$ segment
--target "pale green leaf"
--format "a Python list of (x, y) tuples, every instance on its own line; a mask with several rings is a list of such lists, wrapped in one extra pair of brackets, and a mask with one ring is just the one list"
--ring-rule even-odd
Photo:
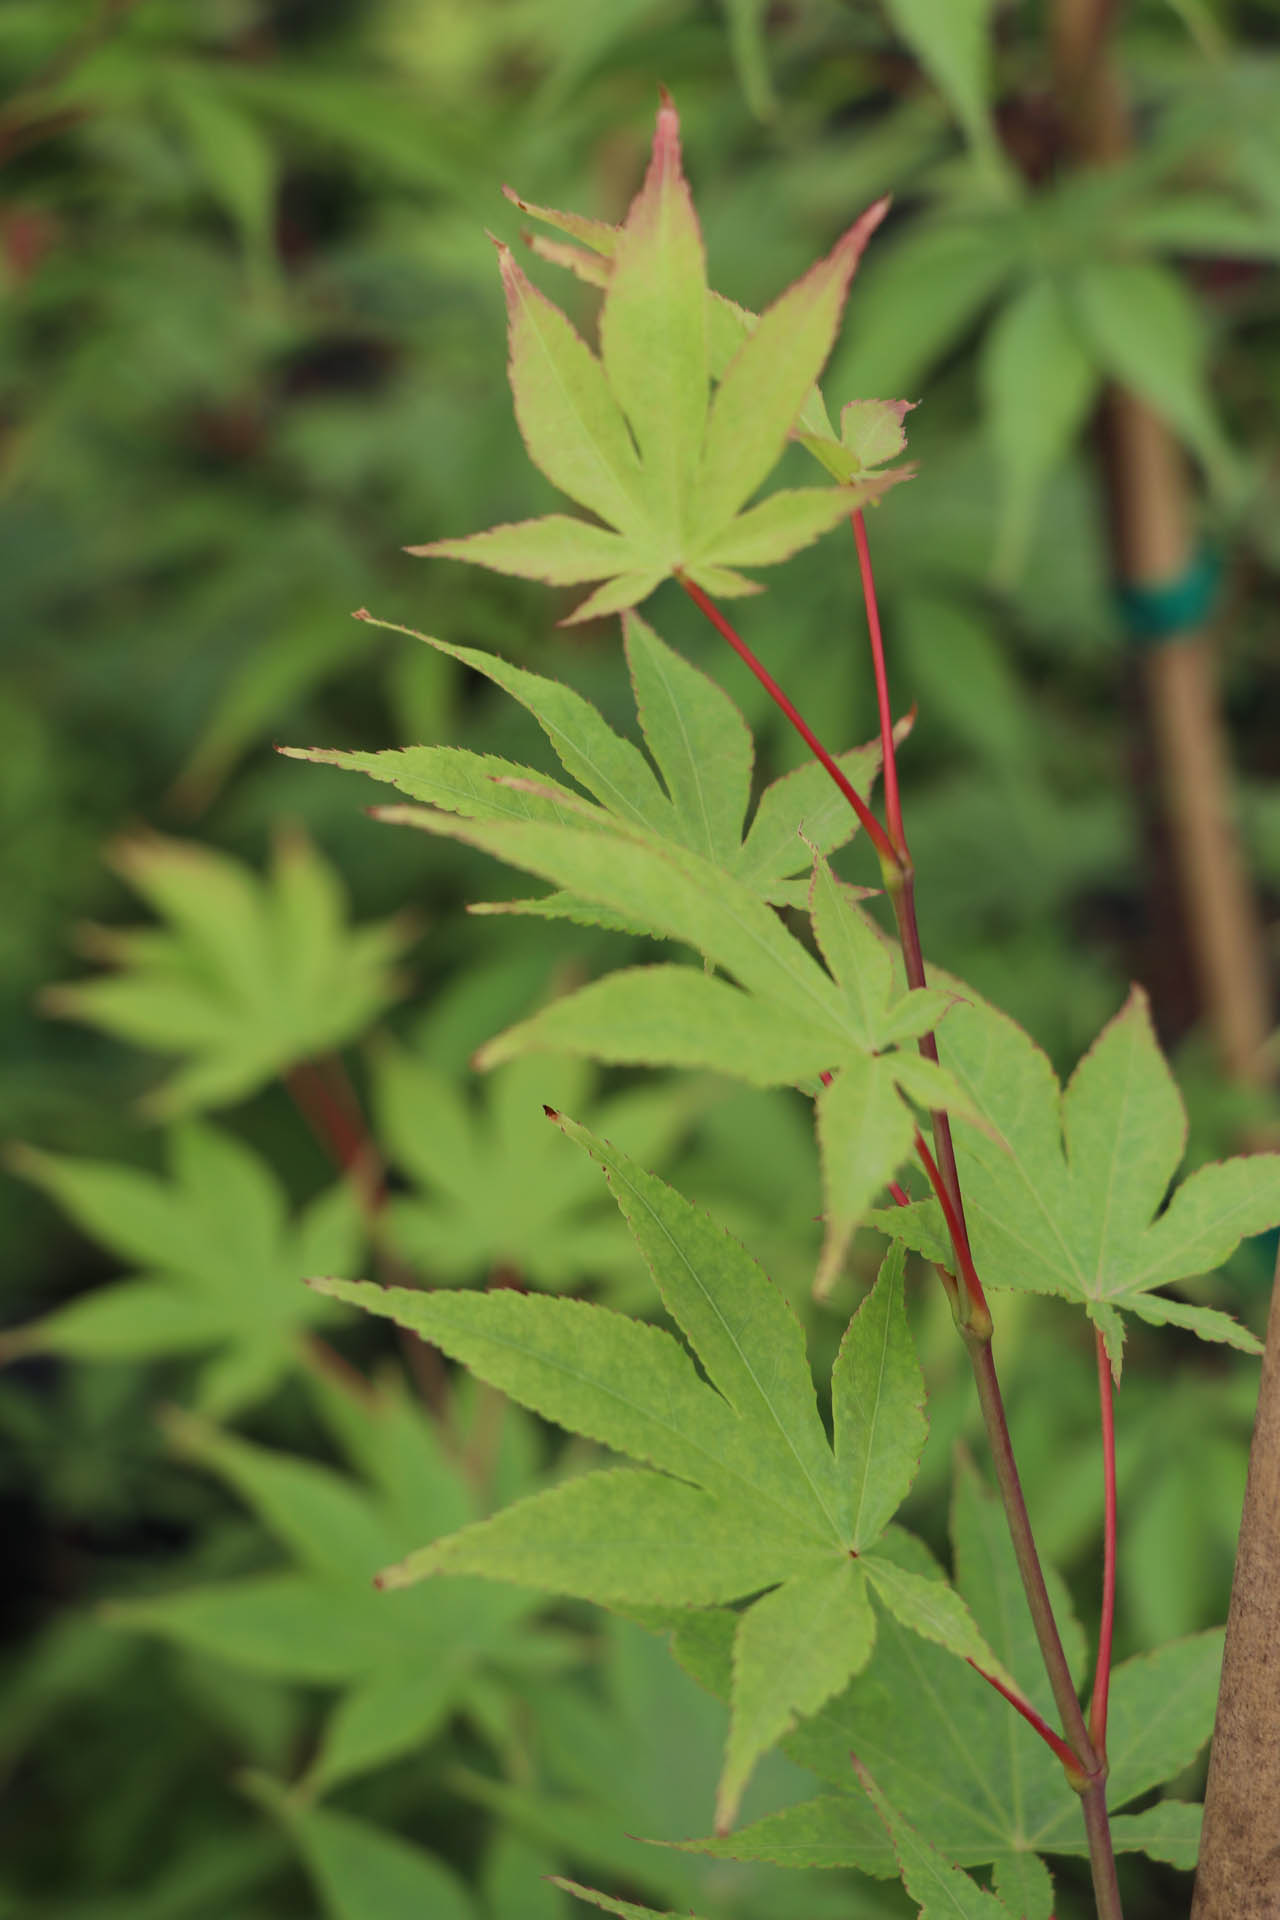
[(533, 578), (552, 585), (568, 585), (606, 579), (634, 568), (634, 545), (617, 532), (565, 515), (550, 515), (536, 519), (504, 524), (466, 537), (440, 540), (405, 549), (416, 557), (442, 557), (468, 561), (501, 573)]
[(874, 1228), (888, 1237), (900, 1240), (906, 1247), (931, 1263), (950, 1269), (954, 1260), (954, 1250), (948, 1234), (943, 1214), (936, 1201), (931, 1199), (902, 1207), (895, 1205), (868, 1209), (863, 1216), (863, 1224)]
[(379, 817), (466, 842), (623, 914), (630, 922), (647, 926), (654, 936), (683, 941), (737, 977), (743, 986), (819, 1020), (830, 1019), (836, 1039), (846, 1027), (838, 993), (823, 971), (759, 897), (726, 872), (671, 844), (658, 849), (637, 841), (620, 846), (607, 835), (533, 823), (471, 823), (424, 809), (400, 807), (381, 810)]
[[(666, 575), (666, 567), (634, 565), (620, 571), (591, 594), (558, 624), (566, 627), (580, 624), (634, 608), (644, 601)], [(726, 576), (725, 580), (715, 583), (703, 581), (708, 591), (728, 594), (734, 591), (756, 591), (744, 583), (738, 588)]]
[[(881, 1879), (897, 1875), (896, 1858), (881, 1821), (867, 1801), (847, 1791), (803, 1801), (750, 1823), (729, 1834), (680, 1842), (685, 1849), (717, 1858), (764, 1862), (793, 1869), (850, 1868)], [(845, 1772), (852, 1773), (846, 1754)]]
[(624, 420), (600, 364), (560, 310), (535, 288), (518, 266), (508, 248), (499, 244), (499, 257), (508, 312), (511, 384), (517, 419), (531, 459), (561, 491), (617, 528), (628, 532), (643, 524), (640, 463)]
[(690, 554), (690, 572), (707, 565), (762, 566), (785, 560), (859, 509), (882, 496), (900, 480), (912, 477), (906, 468), (885, 474), (871, 475), (844, 487), (785, 490), (773, 493), (761, 503), (742, 512), (723, 530)]
[(853, 1762), (862, 1786), (885, 1825), (896, 1853), (903, 1883), (913, 1900), (919, 1902), (920, 1920), (1009, 1920), (1009, 1910), (993, 1895), (980, 1888), (965, 1873), (922, 1837), (888, 1800), (856, 1755)]
[(322, 1292), (414, 1331), (491, 1384), (549, 1420), (633, 1458), (740, 1502), (777, 1498), (759, 1470), (752, 1437), (724, 1399), (701, 1381), (684, 1348), (665, 1331), (587, 1302), (522, 1295), (506, 1289), (487, 1294), (425, 1293), (364, 1283), (313, 1281)]
[(917, 1574), (877, 1554), (866, 1554), (862, 1562), (875, 1593), (896, 1619), (913, 1633), (932, 1641), (963, 1660), (972, 1662), (984, 1671), (1006, 1678), (1000, 1662), (982, 1636), (964, 1599), (945, 1582)]
[(952, 1005), (956, 1004), (956, 996), (946, 990), (924, 987), (908, 991), (891, 1006), (881, 1019), (878, 1037), (881, 1046), (895, 1045), (933, 1030)]
[(1015, 1920), (1053, 1920), (1054, 1894), (1053, 1883), (1048, 1870), (1036, 1854), (1024, 1850), (998, 1856), (993, 1867), (993, 1891)]
[(834, 1539), (840, 1540), (838, 1477), (819, 1414), (802, 1329), (791, 1308), (739, 1243), (672, 1189), (563, 1116), (559, 1124), (602, 1164), (669, 1313), (686, 1337), (711, 1380), (746, 1423), (782, 1497)]
[(731, 864), (738, 853), (750, 791), (754, 754), (751, 734), (733, 702), (713, 680), (690, 665), (634, 613), (623, 619), (624, 639), (641, 729), (670, 796), (680, 837), (694, 851), (722, 864)]
[(544, 819), (582, 825), (588, 814), (582, 797), (538, 770), (493, 756), (447, 746), (419, 746), (370, 752), (320, 748), (279, 748), (282, 755), (337, 766), (391, 785), (416, 801), (481, 819)]
[[(372, 624), (418, 639), (490, 680), (526, 708), (538, 723), (567, 772), (617, 818), (632, 825), (650, 827), (661, 833), (668, 827), (670, 808), (647, 761), (637, 747), (614, 731), (593, 705), (565, 684), (515, 666), (490, 653), (456, 645), (385, 622), (373, 620)], [(589, 824), (589, 814), (578, 823)]]
[(860, 1551), (873, 1544), (904, 1499), (914, 1479), (927, 1432), (924, 1383), (906, 1318), (903, 1285), (904, 1254), (899, 1246), (886, 1255), (876, 1281), (846, 1329), (832, 1372), (832, 1409), (837, 1470), (841, 1478), (853, 1545)]
[(704, 1605), (737, 1598), (824, 1563), (833, 1551), (818, 1544), (802, 1549), (794, 1535), (779, 1535), (772, 1513), (766, 1517), (726, 1506), (687, 1483), (639, 1469), (591, 1472), (511, 1505), (493, 1518), (474, 1524), (414, 1553), (379, 1576), (385, 1589), (405, 1586), (438, 1573), (465, 1573), (605, 1603), (624, 1601), (670, 1605)]
[(893, 963), (887, 946), (868, 917), (851, 897), (847, 886), (836, 880), (826, 859), (819, 852), (814, 860), (809, 909), (814, 935), (828, 969), (842, 990), (850, 1014), (853, 1030), (867, 1049), (880, 1046), (880, 1026), (893, 990)]
[(651, 1908), (643, 1908), (633, 1903), (619, 1900), (558, 1876), (553, 1878), (552, 1884), (588, 1904), (626, 1920), (700, 1920), (690, 1911), (686, 1914), (677, 1914), (673, 1912), (662, 1914)]
[[(762, 795), (737, 863), (737, 876), (764, 892), (789, 876), (812, 867), (815, 850), (826, 855), (845, 844), (859, 830), (856, 816), (821, 764), (810, 760), (770, 784)], [(861, 798), (868, 799), (881, 762), (879, 742), (836, 756), (837, 763)]]
[[(1062, 1096), (1048, 1061), (1015, 1024), (985, 1005), (957, 1005), (938, 1029), (942, 1063), (993, 1131), (991, 1138), (961, 1122), (957, 1129), (957, 1154), (974, 1257), (984, 1284), (1059, 1294), (1084, 1304), (1107, 1336), (1113, 1363), (1118, 1369), (1121, 1326), (1117, 1315), (1154, 1287), (1204, 1271), (1228, 1257), (1244, 1236), (1280, 1223), (1280, 1156), (1261, 1153), (1200, 1170), (1152, 1223), (1180, 1158), (1185, 1124), (1182, 1105), (1154, 1039), (1144, 997), (1137, 989), (1105, 1030)], [(875, 1223), (934, 1259), (945, 1257), (932, 1201), (891, 1214), (879, 1212)], [(1182, 1303), (1154, 1300), (1150, 1313), (1191, 1324)], [(1215, 1339), (1228, 1333), (1220, 1315), (1202, 1324)]]
[(1114, 1816), (1111, 1822), (1112, 1841), (1116, 1851), (1139, 1851), (1184, 1871), (1192, 1871), (1198, 1862), (1204, 1811), (1203, 1805), (1167, 1799), (1140, 1813)]
[(532, 217), (565, 233), (599, 256), (610, 259), (615, 256), (618, 244), (619, 228), (608, 223), (575, 213), (546, 208), (523, 199), (509, 186), (504, 185), (502, 191), (510, 202)]
[(759, 995), (748, 996), (726, 982), (690, 967), (657, 966), (621, 970), (563, 997), (482, 1047), (475, 1063), (485, 1070), (529, 1049), (578, 1052), (608, 1064), (665, 1064), (714, 1070), (755, 1085), (795, 1085), (826, 1068), (840, 1044), (830, 1027)]
[(848, 1060), (816, 1097), (816, 1121), (822, 1173), (825, 1223), (824, 1241), (815, 1279), (815, 1289), (820, 1295), (828, 1292), (838, 1274), (852, 1235), (872, 1200), (887, 1186), (911, 1154), (916, 1128), (914, 1118), (896, 1091), (893, 1058), (865, 1056)]
[[(1112, 1814), (1110, 1820), (1112, 1844), (1115, 1852), (1141, 1852), (1184, 1871), (1193, 1870), (1198, 1860), (1204, 1810), (1202, 1805), (1167, 1799), (1137, 1814)], [(1088, 1855), (1087, 1835), (1081, 1832), (1054, 1842), (1055, 1852), (1080, 1856)]]
[[(1241, 1239), (1274, 1227), (1280, 1208), (1280, 1156), (1268, 1154), (1236, 1158), (1198, 1168), (1175, 1192), (1169, 1204), (1144, 1237), (1141, 1260), (1132, 1281), (1143, 1288), (1174, 1283), (1217, 1268), (1230, 1256)], [(1168, 1301), (1145, 1303), (1167, 1309)]]
[(865, 1578), (856, 1561), (846, 1558), (786, 1583), (755, 1602), (740, 1618), (735, 1638), (731, 1718), (725, 1762), (717, 1794), (716, 1827), (722, 1834), (733, 1825), (747, 1781), (760, 1757), (801, 1718), (812, 1714), (866, 1664), (875, 1638), (875, 1618), (867, 1596)]
[(671, 100), (665, 98), (658, 116), (649, 169), (619, 233), (600, 323), (601, 352), (610, 387), (631, 425), (644, 465), (645, 496), (651, 518), (678, 542), (692, 523), (692, 500), (708, 392), (706, 269), (701, 234), (681, 165), (679, 125)]
[(1200, 1753), (1212, 1731), (1221, 1671), (1223, 1631), (1213, 1630), (1174, 1642), (1149, 1655), (1125, 1661), (1113, 1673), (1108, 1724), (1109, 1798), (1117, 1807), (1174, 1777)]
[(829, 255), (784, 293), (762, 316), (727, 367), (714, 397), (707, 420), (698, 498), (698, 526), (704, 537), (720, 530), (753, 495), (775, 465), (812, 385), (830, 354), (851, 279), (866, 244), (887, 210), (887, 202), (878, 202), (849, 229)]
[(611, 270), (610, 261), (584, 247), (568, 242), (554, 240), (544, 235), (525, 232), (524, 238), (534, 253), (539, 257), (572, 273), (585, 284), (602, 290), (608, 286)]
[[(1263, 1343), (1258, 1337), (1228, 1314), (1212, 1308), (1151, 1294), (1135, 1294), (1126, 1303), (1132, 1312), (1153, 1326), (1176, 1325), (1185, 1328), (1203, 1340), (1221, 1343), (1255, 1356), (1263, 1352)], [(1114, 1351), (1114, 1340), (1108, 1343)]]
[(855, 399), (842, 406), (840, 417), (841, 445), (855, 460), (854, 472), (878, 468), (899, 455), (906, 448), (905, 415), (920, 403), (903, 400)]

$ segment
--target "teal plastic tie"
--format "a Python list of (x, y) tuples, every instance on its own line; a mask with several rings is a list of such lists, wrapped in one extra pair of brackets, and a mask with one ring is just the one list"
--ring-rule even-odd
[(1117, 606), (1123, 618), (1129, 645), (1140, 651), (1167, 644), (1202, 626), (1215, 608), (1222, 576), (1221, 557), (1209, 546), (1203, 547), (1180, 577), (1161, 584), (1123, 585), (1116, 589)]

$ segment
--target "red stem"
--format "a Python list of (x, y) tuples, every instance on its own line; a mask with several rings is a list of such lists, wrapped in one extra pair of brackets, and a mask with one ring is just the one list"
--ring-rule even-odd
[(830, 776), (851, 807), (874, 845), (883, 865), (896, 869), (900, 863), (898, 852), (882, 827), (844, 773), (773, 677), (705, 592), (684, 574), (676, 574), (680, 585), (757, 679)]
[(882, 744), (884, 797), (889, 834), (901, 856), (905, 859), (907, 851), (901, 808), (885, 657), (876, 595), (863, 512), (857, 511), (850, 516), (856, 545), (873, 663)]
[(1079, 1773), (1079, 1760), (1070, 1745), (1046, 1723), (1026, 1697), (1019, 1692), (1008, 1687), (998, 1678), (981, 1667), (972, 1659), (966, 1657), (969, 1665), (1027, 1721), (1051, 1749), (1064, 1767), (1074, 1774)]
[(1104, 1555), (1102, 1607), (1097, 1662), (1089, 1715), (1090, 1737), (1099, 1756), (1105, 1761), (1107, 1723), (1115, 1605), (1117, 1528), (1116, 1523), (1116, 1468), (1113, 1376), (1102, 1332), (1095, 1331), (1101, 1417), (1104, 1476)]
[(316, 1062), (302, 1062), (287, 1070), (282, 1077), (287, 1090), (315, 1137), (355, 1187), (365, 1210), (372, 1217), (381, 1209), (386, 1197), (385, 1181), (380, 1159), (344, 1075), (337, 1084), (332, 1069), (328, 1075)]
[[(298, 1111), (338, 1168), (350, 1181), (368, 1224), (383, 1284), (412, 1285), (412, 1279), (375, 1231), (387, 1198), (386, 1171), (343, 1063), (334, 1056), (319, 1062), (303, 1062), (283, 1072), (282, 1080)], [(441, 1351), (410, 1331), (397, 1328), (398, 1343), (428, 1407), (443, 1423), (450, 1419), (450, 1388)]]
[(915, 1135), (915, 1149), (943, 1212), (957, 1258), (957, 1263), (970, 1301), (970, 1315), (966, 1327), (978, 1337), (989, 1339), (992, 1323), (989, 1307), (972, 1259), (965, 1227), (939, 1169), (918, 1129)]

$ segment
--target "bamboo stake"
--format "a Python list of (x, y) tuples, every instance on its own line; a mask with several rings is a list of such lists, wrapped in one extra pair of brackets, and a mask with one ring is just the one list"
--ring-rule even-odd
[[(1143, 652), (1140, 674), (1182, 909), (1182, 931), (1222, 1066), (1233, 1079), (1265, 1078), (1262, 1048), (1271, 1024), (1270, 995), (1259, 919), (1233, 819), (1227, 749), (1212, 648), (1205, 630), (1174, 635)], [(1103, 416), (1111, 546), (1117, 581), (1130, 589), (1158, 589), (1183, 579), (1195, 557), (1193, 515), (1186, 463), (1168, 427), (1135, 395), (1113, 387), (1107, 395)], [(1098, 165), (1118, 160), (1132, 147), (1131, 119), (1109, 48), (1117, 0), (1056, 0), (1052, 33), (1059, 102), (1071, 143), (1080, 158)]]

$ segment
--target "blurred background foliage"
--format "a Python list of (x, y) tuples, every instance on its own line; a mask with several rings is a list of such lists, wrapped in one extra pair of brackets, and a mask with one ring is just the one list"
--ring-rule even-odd
[[(361, 605), (578, 685), (624, 730), (631, 706), (613, 626), (558, 633), (554, 596), (400, 549), (546, 509), (553, 497), (523, 457), (504, 378), (503, 310), (485, 227), (516, 243), (521, 220), (497, 187), (617, 220), (639, 176), (659, 82), (676, 92), (715, 286), (753, 308), (769, 301), (873, 197), (892, 190), (895, 210), (859, 274), (825, 391), (907, 398), (917, 478), (871, 516), (899, 705), (920, 709), (902, 764), (926, 949), (1016, 1015), (1066, 1069), (1137, 978), (1148, 984), (1191, 1107), (1193, 1158), (1213, 1157), (1275, 1126), (1271, 1094), (1224, 1078), (1169, 873), (1135, 656), (1112, 588), (1115, 508), (1092, 419), (1103, 381), (1118, 378), (1156, 410), (1195, 465), (1197, 519), (1223, 562), (1216, 648), (1244, 853), (1260, 905), (1259, 968), (1274, 980), (1280, 859), (1277, 441), (1280, 382), (1280, 7), (1275, 0), (1129, 0), (1109, 54), (1132, 103), (1133, 150), (1077, 165), (1052, 49), (1070, 6), (1026, 0), (6, 0), (0, 11), (0, 818), (1, 1133), (21, 1142), (0, 1195), (8, 1252), (3, 1501), (11, 1541), (0, 1735), (10, 1776), (0, 1913), (22, 1920), (267, 1920), (322, 1911), (338, 1920), (563, 1920), (568, 1905), (539, 1876), (569, 1867), (639, 1898), (745, 1920), (905, 1912), (896, 1892), (640, 1847), (707, 1828), (722, 1714), (639, 1627), (511, 1596), (396, 1595), (422, 1616), (388, 1619), (365, 1582), (379, 1563), (574, 1462), (551, 1434), (302, 1293), (296, 1276), (317, 1268), (590, 1290), (645, 1312), (644, 1282), (605, 1197), (545, 1135), (539, 1102), (564, 1103), (719, 1212), (803, 1307), (816, 1247), (813, 1147), (798, 1099), (527, 1061), (474, 1084), (471, 1049), (561, 985), (617, 960), (618, 937), (561, 923), (462, 914), (494, 881), (475, 855), (370, 824), (348, 778), (274, 756), (273, 741), (362, 748), (441, 740), (548, 764), (532, 721), (440, 654), (346, 617)], [(1121, 1398), (1122, 1654), (1224, 1617), (1254, 1387), (1250, 1363), (1137, 1332)], [(1002, 1320), (1003, 1366), (1034, 1516), (1091, 1619), (1100, 1512), (1090, 1345), (1053, 1303), (1019, 1301)], [(745, 616), (762, 652), (839, 747), (875, 730), (853, 569), (834, 541), (791, 562)], [(941, 1301), (918, 1295), (934, 1422), (912, 1520), (942, 1548), (953, 1445), (977, 1430)], [(798, 758), (755, 686), (667, 587), (648, 610), (659, 630), (727, 685), (755, 727), (765, 775)], [(1269, 1251), (1255, 1249), (1203, 1291), (1261, 1329)], [(1186, 1902), (1168, 1869), (1125, 1863), (1134, 1920)], [(782, 1758), (757, 1784), (756, 1812), (806, 1790)], [(545, 268), (547, 288), (587, 327), (591, 294)], [(842, 1321), (825, 1312), (810, 1325), (821, 1378)], [(1058, 1916), (1087, 1912), (1082, 1876), (1063, 1869)], [(875, 1247), (866, 1245), (836, 1304), (847, 1314)], [(119, 970), (60, 987), (89, 956)]]

